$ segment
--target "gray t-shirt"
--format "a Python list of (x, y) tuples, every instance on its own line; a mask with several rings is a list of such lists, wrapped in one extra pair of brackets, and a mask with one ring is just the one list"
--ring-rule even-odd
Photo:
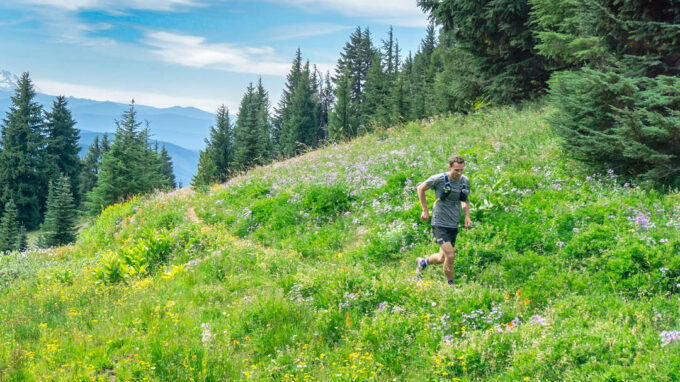
[(461, 201), (466, 201), (470, 191), (470, 184), (469, 180), (466, 176), (462, 175), (458, 181), (452, 181), (449, 177), (449, 184), (450, 192), (448, 197), (444, 200), (440, 200), (446, 181), (447, 173), (441, 173), (432, 176), (425, 181), (425, 185), (430, 189), (435, 191), (437, 200), (433, 208), (432, 226), (437, 226), (449, 228), (457, 228), (460, 218)]

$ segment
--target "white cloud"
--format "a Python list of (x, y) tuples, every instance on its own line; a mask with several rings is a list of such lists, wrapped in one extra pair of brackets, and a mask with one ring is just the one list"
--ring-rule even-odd
[[(165, 94), (144, 91), (103, 88), (92, 86), (37, 79), (33, 79), (37, 91), (44, 94), (53, 95), (62, 95), (99, 101), (108, 101), (124, 103), (129, 103), (133, 98), (136, 104), (164, 108), (176, 106), (195, 107), (208, 112), (214, 113), (218, 106), (226, 102), (214, 99), (187, 97), (178, 97)], [(234, 101), (228, 103), (229, 110), (236, 110), (238, 103)]]
[(301, 7), (312, 11), (322, 9), (328, 9), (350, 17), (359, 17), (382, 23), (402, 26), (421, 27), (426, 26), (428, 23), (426, 14), (417, 6), (416, 0), (264, 0), (270, 2), (286, 4)]
[(291, 24), (274, 27), (263, 31), (263, 34), (270, 36), (269, 39), (273, 41), (290, 40), (324, 35), (354, 28), (354, 26), (349, 26), (326, 23), (309, 23), (305, 24)]
[(31, 5), (44, 6), (61, 9), (68, 11), (93, 10), (102, 10), (114, 13), (119, 13), (129, 9), (165, 11), (173, 11), (180, 7), (198, 6), (202, 5), (195, 0), (25, 0), (21, 1), (11, 0), (9, 1), (23, 5)]
[(290, 60), (282, 60), (276, 57), (274, 49), (268, 46), (260, 47), (251, 47), (228, 43), (208, 43), (204, 37), (165, 32), (148, 32), (143, 42), (153, 48), (152, 52), (163, 61), (196, 68), (208, 68), (243, 73), (284, 76), (290, 69)]

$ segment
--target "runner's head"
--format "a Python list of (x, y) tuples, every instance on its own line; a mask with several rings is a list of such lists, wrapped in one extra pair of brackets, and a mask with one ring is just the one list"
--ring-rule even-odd
[(449, 177), (452, 181), (456, 181), (460, 179), (460, 178), (463, 173), (465, 166), (465, 159), (460, 156), (452, 156), (449, 160), (448, 167), (449, 173)]

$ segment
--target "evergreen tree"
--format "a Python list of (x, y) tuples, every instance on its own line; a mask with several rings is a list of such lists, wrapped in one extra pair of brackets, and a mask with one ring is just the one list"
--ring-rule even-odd
[(411, 69), (412, 82), (414, 87), (411, 102), (411, 110), (410, 115), (411, 119), (420, 119), (433, 114), (432, 108), (430, 104), (433, 97), (431, 96), (434, 82), (434, 74), (432, 66), (432, 60), (436, 45), (435, 40), (434, 25), (428, 25), (426, 36), (422, 41), (418, 51), (414, 57)]
[(22, 223), (19, 227), (17, 246), (17, 250), (20, 251), (25, 251), (28, 247), (28, 241), (27, 232), (25, 227)]
[(106, 133), (105, 132), (100, 142), (100, 146), (101, 154), (102, 155), (107, 151), (109, 150), (110, 146), (110, 142)]
[(141, 177), (139, 180), (142, 188), (147, 190), (146, 192), (156, 189), (166, 189), (168, 185), (168, 178), (160, 171), (163, 164), (158, 149), (158, 141), (155, 142), (155, 147), (151, 147), (151, 138), (149, 122), (144, 122), (145, 127), (139, 132), (138, 140), (139, 150), (142, 160), (140, 168)]
[(1, 149), (0, 154), (0, 183), (2, 190), (1, 206), (13, 199), (18, 211), (18, 219), (29, 229), (37, 228), (41, 220), (48, 180), (47, 161), (44, 146), (42, 107), (34, 101), (35, 93), (28, 73), (24, 73), (19, 81), (17, 89), (11, 99), (12, 104), (3, 122), (0, 140)]
[[(339, 129), (343, 124), (337, 125), (333, 127), (336, 133), (341, 131), (344, 137), (354, 137), (359, 131), (359, 127), (366, 124), (368, 120), (367, 116), (362, 114), (367, 110), (362, 106), (365, 100), (365, 90), (364, 88), (368, 71), (375, 56), (375, 50), (373, 47), (369, 29), (362, 30), (360, 26), (350, 35), (350, 39), (344, 46), (343, 51), (336, 67), (336, 76), (334, 80), (336, 88), (340, 88), (342, 83), (346, 81), (349, 86), (349, 93), (348, 104), (340, 114), (347, 112), (351, 113), (348, 117), (342, 119), (344, 122), (350, 124)], [(340, 94), (336, 93), (337, 98), (339, 103)], [(338, 104), (333, 108), (339, 108)]]
[(122, 201), (136, 194), (149, 192), (163, 187), (168, 181), (160, 172), (160, 162), (157, 155), (150, 146), (148, 140), (148, 130), (139, 130), (142, 123), (137, 120), (133, 100), (129, 108), (122, 116), (122, 121), (116, 121), (117, 127), (113, 142), (108, 150), (103, 154), (97, 183), (88, 196), (88, 210), (95, 213), (109, 205)]
[(330, 114), (328, 131), (329, 137), (332, 141), (342, 140), (343, 138), (356, 136), (358, 125), (356, 122), (356, 113), (353, 109), (354, 105), (351, 101), (351, 88), (349, 75), (343, 72), (343, 75), (339, 76), (336, 83), (335, 93), (336, 101), (333, 109)]
[[(534, 24), (530, 18), (531, 8), (528, 0), (419, 0), (418, 5), (429, 14), (432, 20), (443, 27), (444, 32), (451, 34), (457, 48), (462, 50), (470, 60), (469, 64), (475, 72), (483, 78), (483, 97), (495, 103), (508, 103), (534, 96), (544, 89), (554, 63), (537, 53), (536, 48), (537, 41), (534, 35)], [(466, 81), (466, 77), (455, 77), (456, 81)]]
[(540, 53), (555, 60), (563, 71), (554, 74), (550, 82), (552, 99), (555, 110), (550, 119), (551, 124), (559, 136), (567, 154), (580, 160), (596, 171), (614, 170), (620, 174), (636, 176), (655, 184), (668, 184), (680, 186), (680, 94), (680, 56), (677, 52), (680, 20), (680, 6), (671, 0), (651, 2), (636, 0), (586, 2), (582, 0), (565, 1), (544, 0), (533, 2)]
[(21, 239), (19, 233), (20, 225), (18, 219), (18, 211), (13, 200), (10, 198), (5, 205), (5, 210), (1, 220), (0, 221), (0, 253), (17, 250)]
[[(281, 123), (281, 150), (283, 154), (289, 157), (299, 154), (306, 148), (312, 148), (317, 147), (319, 138), (318, 103), (318, 99), (316, 95), (316, 80), (314, 75), (310, 72), (309, 61), (304, 66), (299, 68), (294, 85), (287, 104), (282, 105), (281, 114), (282, 118)], [(294, 71), (297, 69), (294, 64), (290, 77), (294, 77)]]
[[(93, 142), (89, 147), (87, 153), (81, 162), (81, 172), (79, 176), (80, 180), (80, 195), (85, 195), (91, 191), (96, 185), (102, 157), (103, 146), (100, 142), (98, 136), (96, 136)], [(106, 135), (103, 136), (102, 143), (106, 140)]]
[(250, 83), (242, 99), (239, 109), (238, 117), (234, 129), (234, 170), (241, 171), (253, 166), (263, 164), (268, 162), (272, 156), (271, 131), (271, 125), (268, 113), (268, 98), (260, 80), (257, 89)]
[(162, 188), (169, 189), (176, 189), (177, 187), (176, 179), (174, 174), (173, 165), (172, 159), (166, 149), (165, 145), (163, 145), (159, 156), (161, 164), (160, 169), (160, 173), (166, 180), (165, 184), (162, 184)]
[(56, 184), (50, 183), (50, 188), (47, 201), (47, 211), (45, 215), (45, 220), (41, 227), (42, 235), (40, 241), (40, 247), (50, 247), (68, 244), (76, 240), (76, 235), (77, 214), (72, 195), (70, 182), (68, 177), (64, 175), (59, 178)]
[(197, 173), (192, 180), (194, 185), (205, 185), (217, 182), (220, 183), (224, 182), (231, 176), (234, 152), (232, 127), (228, 109), (223, 105), (217, 109), (216, 125), (210, 129), (210, 138), (205, 140), (206, 148), (200, 153)]
[(258, 139), (257, 141), (259, 153), (255, 158), (259, 158), (255, 163), (259, 165), (269, 163), (274, 157), (274, 149), (272, 141), (272, 121), (269, 112), (270, 105), (268, 93), (264, 88), (261, 77), (258, 80), (254, 101), (255, 101), (256, 119), (256, 128)]
[(389, 78), (389, 74), (384, 71), (382, 65), (383, 58), (380, 51), (376, 51), (366, 77), (364, 102), (362, 105), (362, 117), (370, 123), (385, 126), (389, 125), (389, 115), (387, 102), (388, 98), (388, 92), (390, 87)]
[(217, 165), (213, 159), (212, 149), (210, 147), (206, 147), (203, 151), (200, 152), (198, 164), (198, 170), (196, 175), (192, 179), (192, 184), (195, 188), (197, 186), (208, 185), (214, 183), (216, 179), (218, 171)]
[(46, 140), (46, 150), (49, 164), (51, 168), (50, 175), (50, 179), (57, 179), (62, 173), (72, 179), (71, 184), (73, 188), (74, 198), (75, 205), (79, 205), (80, 201), (80, 182), (79, 175), (81, 171), (81, 162), (78, 154), (80, 150), (79, 141), (79, 131), (74, 127), (76, 123), (72, 118), (71, 113), (67, 107), (67, 102), (65, 96), (58, 96), (53, 103), (52, 110), (46, 113), (46, 118), (45, 127), (47, 135)]
[(287, 157), (296, 155), (297, 147), (297, 142), (299, 142), (299, 126), (292, 122), (294, 112), (292, 104), (295, 91), (302, 74), (302, 61), (300, 48), (298, 48), (289, 73), (288, 73), (280, 101), (279, 106), (276, 110), (276, 115), (274, 122), (277, 132), (275, 141), (278, 145), (278, 149), (280, 153)]
[(334, 90), (331, 81), (331, 77), (328, 71), (323, 78), (319, 77), (319, 111), (320, 140), (323, 141), (327, 140), (329, 136), (328, 130), (330, 122), (330, 115), (335, 99)]

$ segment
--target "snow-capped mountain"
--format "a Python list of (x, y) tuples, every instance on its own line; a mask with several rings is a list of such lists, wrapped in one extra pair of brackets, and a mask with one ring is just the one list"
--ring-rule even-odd
[(16, 85), (19, 81), (19, 77), (18, 77), (12, 73), (8, 72), (9, 71), (0, 70), (0, 89), (5, 90), (11, 90), (15, 89)]

